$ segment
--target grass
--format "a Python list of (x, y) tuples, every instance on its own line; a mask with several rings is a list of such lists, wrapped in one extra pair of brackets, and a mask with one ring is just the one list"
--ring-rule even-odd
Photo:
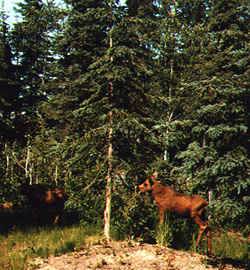
[[(74, 225), (62, 227), (54, 226), (45, 226), (41, 227), (27, 226), (14, 227), (5, 234), (0, 234), (0, 270), (23, 270), (32, 269), (31, 260), (38, 257), (47, 258), (51, 255), (57, 256), (72, 251), (82, 249), (101, 242), (102, 240), (102, 229), (89, 225)], [(238, 234), (218, 233), (219, 234), (214, 234), (211, 242), (212, 248), (212, 253), (215, 259), (215, 263), (224, 263), (228, 262), (233, 264), (237, 263), (246, 265), (250, 259), (249, 250), (249, 241), (245, 238), (236, 236)], [(172, 240), (172, 235), (168, 235), (166, 240), (166, 230), (158, 232), (158, 236), (156, 237), (159, 243), (163, 244), (169, 240), (169, 236)]]
[(37, 227), (15, 228), (6, 235), (0, 235), (0, 269), (9, 270), (23, 270), (28, 269), (29, 263), (31, 260), (37, 257), (46, 258), (50, 255), (58, 256), (59, 255), (76, 250), (85, 245), (85, 241), (86, 235), (93, 233), (98, 234), (96, 230), (92, 229), (84, 228), (78, 225), (73, 225), (69, 227), (58, 227), (54, 226), (46, 227)]
[(228, 233), (224, 232), (214, 236), (212, 242), (212, 254), (213, 254), (217, 257), (226, 260), (238, 262), (246, 262), (246, 263), (250, 261), (250, 257), (249, 248), (250, 244), (249, 239), (243, 237), (239, 234), (235, 233)]
[[(211, 263), (223, 265), (227, 263), (231, 264), (237, 267), (246, 267), (250, 269), (250, 254), (249, 249), (250, 245), (250, 241), (249, 237), (245, 237), (240, 233), (232, 232), (218, 231), (215, 233), (211, 232), (211, 252), (210, 257), (212, 258)], [(179, 223), (177, 226), (169, 225), (168, 216), (165, 221), (164, 225), (157, 229), (155, 236), (156, 243), (162, 245), (171, 247), (175, 249), (180, 249), (189, 251), (194, 252), (198, 252), (202, 254), (207, 254), (207, 240), (206, 233), (203, 234), (202, 240), (198, 249), (196, 248), (197, 230), (190, 230), (190, 224), (186, 225), (183, 223), (181, 227)]]
[(171, 230), (170, 223), (165, 219), (163, 224), (161, 226), (157, 227), (155, 234), (156, 243), (163, 246), (170, 246), (172, 244), (173, 240), (173, 231)]

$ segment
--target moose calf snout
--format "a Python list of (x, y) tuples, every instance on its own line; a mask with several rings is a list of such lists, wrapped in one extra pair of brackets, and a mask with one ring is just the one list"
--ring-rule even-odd
[(141, 192), (145, 192), (152, 191), (152, 187), (148, 179), (146, 179), (146, 181), (140, 185), (139, 184), (139, 189)]

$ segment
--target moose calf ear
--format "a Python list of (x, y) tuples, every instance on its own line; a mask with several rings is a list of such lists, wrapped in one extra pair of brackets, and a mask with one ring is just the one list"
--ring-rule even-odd
[(152, 180), (156, 180), (158, 177), (158, 172), (156, 171), (152, 174), (151, 178)]

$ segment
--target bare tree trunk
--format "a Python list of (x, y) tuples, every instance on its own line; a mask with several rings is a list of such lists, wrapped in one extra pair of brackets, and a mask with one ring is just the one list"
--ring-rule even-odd
[[(106, 187), (106, 205), (104, 213), (104, 234), (106, 238), (106, 240), (110, 241), (110, 233), (111, 213), (111, 209), (112, 189), (112, 164), (111, 160), (112, 156), (112, 145), (111, 141), (112, 135), (112, 127), (110, 127), (108, 133), (108, 149), (107, 153), (108, 165), (108, 170), (106, 180), (107, 180)], [(112, 113), (110, 110), (109, 115), (109, 119), (110, 125), (112, 122)]]
[[(112, 124), (112, 111), (109, 111), (108, 116), (109, 126), (107, 141), (108, 147), (107, 154), (107, 158), (108, 168), (106, 180), (107, 180), (106, 185), (106, 204), (104, 212), (104, 235), (107, 241), (110, 241), (110, 237), (111, 217), (111, 209), (112, 189), (112, 151), (113, 149), (111, 140), (112, 138), (112, 131), (113, 133)], [(109, 96), (112, 97), (113, 93), (113, 85), (111, 80), (109, 83)], [(112, 28), (111, 27), (109, 34), (109, 47), (111, 50), (112, 46), (112, 35), (111, 37), (112, 32)], [(110, 56), (110, 57), (110, 62), (112, 62), (114, 57)], [(111, 9), (111, 13), (112, 15), (112, 11)]]
[(25, 177), (28, 178), (29, 174), (29, 170), (28, 166), (29, 168), (30, 158), (30, 147), (28, 144), (27, 149), (27, 151), (25, 165)]
[(5, 144), (5, 148), (6, 158), (6, 173), (7, 175), (9, 171), (10, 159), (8, 152), (8, 148), (7, 144)]
[(30, 184), (33, 184), (32, 177), (33, 166), (31, 158), (31, 150), (30, 141), (28, 138), (27, 147), (27, 151), (25, 163), (25, 177), (26, 179), (29, 178)]
[(56, 165), (54, 173), (54, 179), (57, 186), (58, 182), (58, 180), (57, 182), (58, 178), (58, 165)]
[[(169, 101), (171, 101), (173, 93), (173, 88), (174, 70), (174, 52), (175, 48), (173, 46), (172, 51), (172, 59), (170, 59), (170, 76), (169, 89), (169, 93), (168, 97)], [(174, 2), (174, 8), (172, 8), (169, 14), (172, 18), (174, 24), (174, 18), (176, 15), (177, 5), (175, 1)], [(167, 121), (170, 123), (172, 119), (173, 115), (173, 110), (172, 112), (168, 111), (166, 117), (167, 115)], [(167, 150), (165, 150), (164, 153), (164, 160), (168, 160), (169, 159), (169, 155)], [(174, 41), (174, 37), (173, 32), (172, 34), (170, 30), (170, 38), (172, 42), (172, 44), (174, 44), (173, 39)], [(167, 135), (169, 133), (168, 129), (167, 131)]]

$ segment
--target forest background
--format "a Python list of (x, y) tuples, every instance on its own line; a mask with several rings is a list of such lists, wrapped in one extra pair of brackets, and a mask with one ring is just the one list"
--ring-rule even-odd
[(42, 183), (65, 188), (69, 196), (66, 205), (66, 210), (77, 212), (80, 222), (103, 226), (103, 214), (109, 200), (111, 211), (111, 227), (114, 234), (151, 238), (155, 223), (155, 206), (138, 193), (137, 186), (154, 171), (158, 171), (161, 182), (172, 186), (181, 192), (200, 194), (209, 201), (209, 221), (217, 226), (240, 229), (249, 234), (249, 203), (250, 199), (249, 154), (249, 96), (248, 31), (249, 11), (245, 0), (224, 0), (212, 1), (192, 0), (160, 1), (144, 0), (110, 1), (94, 0), (71, 0), (57, 1), (26, 0), (18, 3), (16, 12), (22, 19), (10, 26), (3, 10), (0, 16), (0, 135), (1, 139), (0, 166), (0, 203), (11, 201), (20, 204), (23, 200), (18, 188), (23, 183)]

